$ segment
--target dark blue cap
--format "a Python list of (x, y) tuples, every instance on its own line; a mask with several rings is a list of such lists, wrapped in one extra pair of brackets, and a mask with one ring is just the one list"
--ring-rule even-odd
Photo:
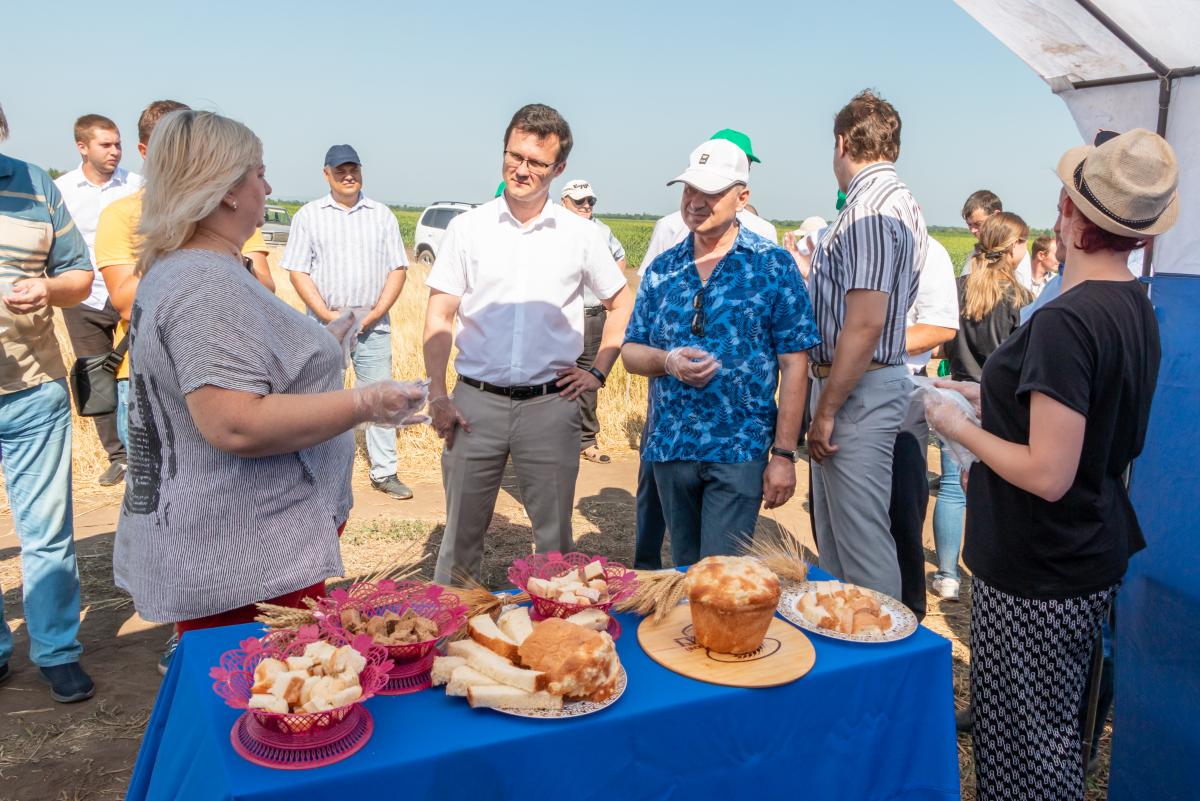
[(362, 164), (354, 148), (347, 144), (343, 144), (330, 147), (325, 156), (324, 165), (328, 167), (336, 167), (345, 163)]

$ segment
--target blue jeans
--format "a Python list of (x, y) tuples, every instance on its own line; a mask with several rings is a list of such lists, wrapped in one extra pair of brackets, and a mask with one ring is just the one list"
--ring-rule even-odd
[[(378, 326), (359, 334), (357, 344), (352, 354), (352, 361), (355, 371), (356, 385), (373, 383), (392, 379), (392, 361), (391, 334), (389, 330), (381, 330)], [(375, 425), (368, 425), (365, 432), (366, 443), (370, 464), (370, 477), (378, 481), (397, 474), (397, 444), (395, 428)]]
[[(31, 660), (38, 666), (49, 667), (78, 661), (82, 649), (77, 637), (80, 621), (80, 586), (73, 539), (71, 480), (71, 421), (69, 396), (65, 380), (60, 379), (15, 393), (0, 395), (0, 460), (4, 472), (7, 495), (21, 548), (24, 612), (31, 643)], [(0, 664), (8, 663), (13, 651), (13, 637), (4, 617), (3, 598), (0, 593)]]
[(959, 557), (962, 543), (966, 500), (962, 487), (959, 468), (950, 457), (949, 449), (943, 446), (941, 450), (941, 467), (942, 475), (933, 518), (935, 542), (939, 568), (935, 575), (942, 578), (959, 579)]
[(118, 436), (122, 445), (128, 454), (128, 437), (129, 415), (128, 407), (129, 391), (129, 379), (118, 379), (116, 383), (117, 393), (116, 424)]
[(672, 559), (677, 566), (691, 565), (706, 556), (735, 554), (739, 535), (749, 538), (753, 536), (762, 499), (762, 484), (767, 458), (766, 454), (752, 461), (732, 464), (686, 461), (653, 462), (654, 475), (667, 528), (671, 534)]

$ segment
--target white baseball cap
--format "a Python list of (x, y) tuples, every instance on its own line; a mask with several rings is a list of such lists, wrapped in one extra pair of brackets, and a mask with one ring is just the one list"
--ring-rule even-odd
[(725, 139), (714, 139), (705, 142), (693, 150), (690, 156), (688, 169), (666, 184), (685, 183), (706, 194), (715, 194), (723, 191), (737, 183), (748, 184), (749, 174), (749, 159), (740, 147)]
[(561, 193), (561, 197), (570, 197), (572, 200), (579, 201), (590, 197), (595, 198), (596, 196), (591, 184), (586, 180), (579, 179), (570, 181), (564, 185)]
[(819, 216), (812, 216), (805, 219), (794, 233), (798, 237), (819, 234), (828, 224), (825, 219)]

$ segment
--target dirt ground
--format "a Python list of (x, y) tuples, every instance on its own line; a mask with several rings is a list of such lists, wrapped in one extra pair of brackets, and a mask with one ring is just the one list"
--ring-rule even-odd
[[(114, 532), (122, 490), (97, 488), (89, 477), (77, 477), (75, 500), (76, 539), (82, 583), (84, 664), (98, 684), (95, 698), (69, 707), (53, 703), (27, 657), (28, 647), (21, 604), (19, 549), (8, 515), (0, 516), (0, 581), (8, 620), (15, 633), (14, 677), (0, 688), (0, 799), (7, 801), (122, 799), (160, 680), (155, 664), (169, 633), (167, 627), (147, 623), (136, 616), (129, 599), (113, 587), (111, 560)], [(415, 499), (399, 503), (372, 491), (362, 475), (355, 478), (356, 505), (342, 543), (348, 576), (365, 575), (393, 561), (408, 548), (429, 554), (425, 563), (430, 572), (444, 523), (442, 492), (436, 465), (425, 465), (401, 476), (414, 488)], [(575, 534), (579, 550), (632, 561), (637, 461), (634, 452), (621, 452), (607, 466), (583, 462), (577, 487)], [(503, 586), (508, 563), (531, 550), (530, 524), (519, 502), (519, 491), (510, 472), (506, 477), (485, 550), (485, 581), (493, 587)], [(953, 648), (955, 691), (959, 706), (965, 705), (968, 663), (969, 594), (960, 604), (931, 597), (925, 625), (949, 639)], [(812, 552), (815, 548), (803, 499), (798, 498), (759, 519), (761, 526), (788, 530)], [(969, 737), (959, 736), (959, 753), (964, 799), (975, 799)], [(1102, 770), (1089, 784), (1088, 801), (1106, 798), (1108, 736), (1103, 740)], [(935, 568), (931, 524), (926, 525), (926, 555), (930, 576)], [(798, 465), (798, 486), (807, 487), (807, 467)]]

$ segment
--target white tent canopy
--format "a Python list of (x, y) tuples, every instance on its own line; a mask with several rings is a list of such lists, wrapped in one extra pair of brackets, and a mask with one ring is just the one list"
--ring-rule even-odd
[(1122, 131), (1137, 127), (1159, 129), (1161, 75), (1168, 74), (1171, 89), (1165, 134), (1180, 160), (1180, 219), (1174, 228), (1155, 243), (1154, 272), (1200, 274), (1200, 73), (1200, 3), (1195, 0), (954, 0), (961, 7), (1038, 73), (1064, 99), (1085, 141), (1091, 141), (1098, 129)]

